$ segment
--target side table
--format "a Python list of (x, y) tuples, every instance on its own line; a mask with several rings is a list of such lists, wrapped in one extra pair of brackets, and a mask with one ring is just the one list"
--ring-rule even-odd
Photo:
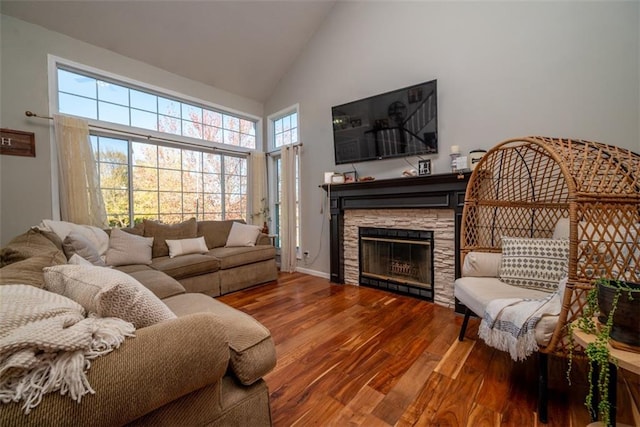
[[(616, 423), (617, 395), (617, 371), (615, 363), (617, 363), (617, 368), (624, 369), (634, 373), (640, 375), (640, 353), (631, 352), (614, 348), (609, 345), (610, 361), (609, 399), (611, 406), (611, 411), (610, 418), (612, 426), (623, 426)], [(575, 342), (584, 347), (596, 340), (595, 335), (586, 333), (576, 326), (573, 330), (573, 335)], [(597, 422), (588, 425), (592, 427), (605, 425), (603, 423)]]

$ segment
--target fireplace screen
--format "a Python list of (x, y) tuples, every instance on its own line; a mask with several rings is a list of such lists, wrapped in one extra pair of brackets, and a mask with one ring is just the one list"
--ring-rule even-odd
[(368, 228), (360, 228), (360, 284), (376, 287), (433, 300), (433, 231)]

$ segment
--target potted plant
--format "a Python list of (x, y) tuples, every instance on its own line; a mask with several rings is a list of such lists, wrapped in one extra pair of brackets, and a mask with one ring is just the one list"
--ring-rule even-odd
[(589, 382), (589, 391), (585, 400), (585, 404), (592, 415), (596, 413), (593, 404), (597, 386), (599, 401), (597, 412), (602, 422), (606, 425), (610, 425), (609, 379), (610, 357), (609, 346), (632, 351), (640, 351), (640, 284), (617, 280), (601, 279), (596, 280), (594, 288), (587, 293), (587, 303), (581, 316), (569, 326), (569, 366), (567, 374), (568, 379), (570, 374), (574, 347), (573, 332), (574, 326), (588, 334), (594, 335), (596, 339), (585, 347), (585, 355), (589, 362), (589, 377), (594, 379), (594, 368), (598, 372), (597, 383)]

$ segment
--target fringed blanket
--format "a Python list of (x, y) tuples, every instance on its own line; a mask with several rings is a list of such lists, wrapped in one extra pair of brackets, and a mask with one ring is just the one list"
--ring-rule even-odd
[(487, 306), (479, 328), (479, 336), (488, 345), (500, 350), (509, 352), (512, 359), (516, 361), (523, 360), (539, 348), (535, 336), (535, 327), (543, 316), (558, 316), (561, 310), (562, 299), (567, 280), (565, 277), (560, 283), (557, 290), (546, 297), (537, 299), (508, 298), (492, 300)]
[(84, 308), (68, 298), (27, 285), (2, 285), (0, 289), (0, 400), (4, 403), (24, 401), (23, 408), (27, 414), (39, 404), (44, 394), (55, 391), (68, 395), (78, 403), (86, 393), (94, 393), (85, 374), (89, 368), (91, 360), (108, 353), (119, 346), (127, 336), (133, 336), (134, 325), (117, 318), (84, 317)]

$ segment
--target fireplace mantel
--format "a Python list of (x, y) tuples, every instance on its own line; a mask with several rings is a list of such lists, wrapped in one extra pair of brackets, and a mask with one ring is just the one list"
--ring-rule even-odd
[(453, 209), (455, 213), (455, 276), (460, 277), (459, 253), (460, 227), (466, 188), (471, 173), (458, 174), (454, 173), (436, 175), (378, 180), (341, 184), (326, 184), (322, 186), (328, 194), (330, 210), (330, 280), (335, 283), (344, 283), (344, 248), (343, 241), (344, 211), (351, 209), (400, 209), (413, 208), (436, 209)]

